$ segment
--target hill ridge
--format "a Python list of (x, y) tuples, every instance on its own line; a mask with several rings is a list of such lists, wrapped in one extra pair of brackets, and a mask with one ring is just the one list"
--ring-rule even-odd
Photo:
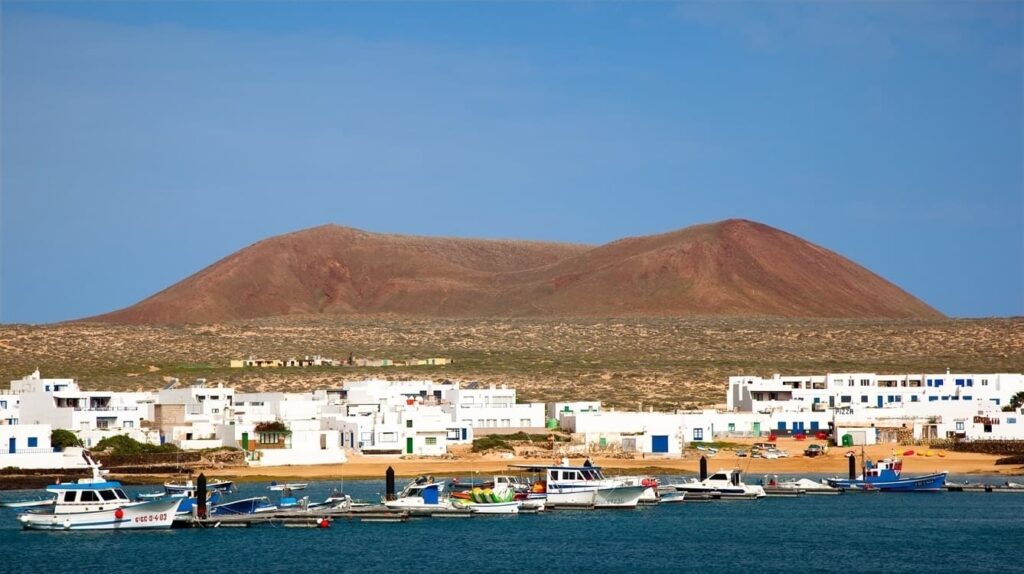
[(376, 233), (336, 224), (326, 224), (263, 239), (224, 257), (134, 305), (83, 321), (139, 324), (216, 322), (286, 315), (324, 314), (329, 315), (386, 314), (434, 317), (667, 315), (748, 315), (755, 316), (921, 318), (943, 315), (892, 283), (839, 254), (763, 223), (744, 219), (728, 219), (652, 235), (627, 237), (598, 246), (510, 239), (481, 239)]

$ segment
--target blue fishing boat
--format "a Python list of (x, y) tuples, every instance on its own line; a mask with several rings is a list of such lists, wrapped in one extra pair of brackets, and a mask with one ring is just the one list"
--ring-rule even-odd
[(210, 516), (253, 514), (263, 512), (272, 512), (277, 510), (277, 506), (270, 503), (267, 497), (254, 497), (213, 505), (210, 509)]
[(911, 492), (939, 491), (944, 487), (948, 473), (944, 472), (910, 477), (902, 477), (902, 460), (894, 458), (888, 458), (876, 463), (866, 462), (864, 471), (859, 477), (851, 479), (832, 478), (826, 480), (829, 485), (836, 488), (856, 490), (869, 490)]

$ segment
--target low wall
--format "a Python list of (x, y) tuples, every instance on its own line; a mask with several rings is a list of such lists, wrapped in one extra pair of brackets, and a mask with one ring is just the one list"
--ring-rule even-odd
[(522, 432), (528, 434), (542, 434), (547, 435), (553, 432), (562, 432), (557, 429), (552, 430), (542, 426), (543, 427), (473, 427), (473, 432), (474, 438), (478, 438), (486, 436), (497, 436), (514, 434)]
[(938, 440), (929, 443), (932, 448), (940, 448), (953, 451), (962, 452), (968, 452), (997, 455), (1024, 455), (1024, 440)]
[(305, 450), (283, 449), (256, 450), (254, 460), (249, 460), (249, 465), (256, 467), (330, 464), (341, 464), (347, 462), (347, 458), (343, 450)]

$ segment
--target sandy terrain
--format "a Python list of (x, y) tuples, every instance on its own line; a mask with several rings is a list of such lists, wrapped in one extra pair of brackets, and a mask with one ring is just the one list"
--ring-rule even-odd
[[(510, 464), (554, 464), (554, 459), (526, 458), (504, 458), (500, 455), (468, 456), (450, 460), (431, 458), (406, 458), (382, 456), (367, 457), (355, 455), (344, 465), (297, 466), (262, 468), (228, 468), (205, 471), (208, 476), (230, 476), (240, 480), (281, 479), (300, 479), (327, 480), (345, 478), (382, 478), (388, 466), (394, 467), (397, 475), (406, 477), (427, 474), (442, 476), (481, 474), (485, 475), (504, 472)], [(813, 459), (801, 455), (808, 441), (780, 440), (779, 446), (793, 456), (775, 460), (738, 458), (730, 451), (724, 450), (709, 460), (709, 470), (738, 467), (752, 477), (768, 474), (846, 474), (848, 467), (846, 452), (853, 449), (859, 456), (860, 449), (831, 448), (827, 454)], [(931, 457), (913, 455), (904, 457), (904, 473), (909, 475), (945, 471), (955, 474), (1024, 474), (1024, 468), (1017, 466), (995, 466), (997, 456), (969, 453), (935, 451)], [(650, 473), (655, 474), (696, 473), (699, 468), (699, 454), (695, 453), (685, 458), (652, 457), (643, 459), (595, 458), (593, 462), (613, 473)], [(875, 445), (865, 449), (867, 457), (877, 459), (891, 456), (893, 449), (892, 445)], [(918, 451), (918, 447), (898, 447), (899, 454), (908, 448)], [(582, 459), (573, 459), (573, 463), (582, 463)]]
[[(415, 320), (389, 317), (343, 318), (311, 317), (172, 327), (138, 327), (91, 325), (0, 325), (0, 380), (19, 378), (39, 367), (45, 376), (78, 378), (86, 390), (153, 390), (165, 386), (167, 377), (179, 377), (184, 383), (198, 377), (235, 387), (239, 391), (303, 391), (340, 386), (344, 381), (371, 378), (454, 380), (513, 384), (521, 401), (600, 400), (609, 406), (636, 409), (639, 402), (662, 411), (722, 403), (728, 376), (738, 374), (857, 372), (934, 372), (949, 368), (959, 372), (1024, 372), (1024, 318), (972, 320), (918, 320), (914, 321), (741, 318), (523, 319)], [(358, 357), (401, 358), (453, 357), (454, 365), (413, 367), (230, 369), (227, 362), (250, 355), (283, 359), (316, 354), (343, 360), (351, 353)]]

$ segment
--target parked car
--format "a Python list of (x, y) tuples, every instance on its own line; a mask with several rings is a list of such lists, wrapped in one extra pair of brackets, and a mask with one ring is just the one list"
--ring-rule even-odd
[(735, 452), (735, 456), (740, 458), (747, 457), (748, 453), (744, 450), (738, 449)]
[(811, 444), (804, 451), (804, 456), (809, 457), (816, 457), (825, 453), (825, 450), (823, 446), (818, 444)]

